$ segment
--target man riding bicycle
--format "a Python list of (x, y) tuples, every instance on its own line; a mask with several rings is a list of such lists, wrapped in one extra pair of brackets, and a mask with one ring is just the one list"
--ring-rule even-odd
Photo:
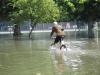
[(65, 36), (64, 29), (61, 27), (63, 26), (61, 26), (56, 22), (54, 22), (54, 27), (53, 25), (52, 30), (50, 34), (50, 36), (51, 38), (53, 34), (56, 33), (56, 37), (54, 41), (55, 42), (51, 44), (51, 46), (56, 44), (56, 43), (60, 42), (60, 50), (63, 46), (65, 48), (67, 47), (63, 44), (61, 44), (62, 41)]

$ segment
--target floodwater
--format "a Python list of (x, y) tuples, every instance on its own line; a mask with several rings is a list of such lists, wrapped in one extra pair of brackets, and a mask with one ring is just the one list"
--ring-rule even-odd
[(99, 38), (91, 39), (92, 40), (87, 39), (86, 34), (86, 33), (82, 32), (79, 37), (79, 34), (76, 35), (76, 33), (68, 32), (65, 34), (67, 35), (65, 39), (64, 40), (66, 43), (67, 49), (59, 50), (57, 44), (55, 47), (51, 48), (50, 45), (53, 41), (53, 39), (50, 39), (49, 36), (50, 33), (33, 33), (32, 36), (32, 40), (28, 39), (28, 35), (27, 34), (23, 34), (21, 38), (16, 40), (14, 39), (13, 39), (12, 35), (0, 35), (0, 75), (100, 75), (100, 40)]

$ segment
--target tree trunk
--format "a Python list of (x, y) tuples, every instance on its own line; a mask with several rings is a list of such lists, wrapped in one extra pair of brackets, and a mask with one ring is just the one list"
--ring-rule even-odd
[(13, 35), (16, 39), (17, 38), (21, 35), (20, 26), (16, 24), (14, 27), (14, 31)]
[(29, 33), (29, 37), (31, 40), (32, 36), (31, 38), (32, 32), (34, 29), (36, 25), (36, 22), (33, 26), (31, 23), (31, 29)]
[(94, 25), (93, 27), (93, 22), (88, 22), (88, 38), (90, 39), (94, 38), (94, 34), (93, 29)]

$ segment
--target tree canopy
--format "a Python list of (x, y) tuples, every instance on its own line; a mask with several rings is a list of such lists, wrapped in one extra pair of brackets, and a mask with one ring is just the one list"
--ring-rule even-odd
[(7, 19), (9, 17), (9, 13), (13, 11), (13, 6), (11, 0), (0, 0), (0, 18), (3, 19)]
[(80, 8), (84, 8), (82, 10), (78, 11), (77, 16), (78, 18), (76, 19), (82, 20), (87, 22), (90, 21), (96, 21), (100, 20), (100, 13), (99, 15), (100, 11), (100, 1), (98, 0), (89, 0), (85, 1), (82, 5), (79, 6), (83, 6)]
[(76, 20), (88, 21), (92, 20), (93, 21), (98, 21), (100, 18), (100, 8), (99, 10), (100, 6), (100, 0), (0, 0), (0, 15), (1, 17), (10, 18), (12, 20), (20, 21), (25, 20), (31, 19), (34, 22), (50, 22), (55, 20), (60, 21), (69, 21), (77, 19)]
[(53, 21), (59, 19), (59, 10), (57, 6), (53, 0), (12, 0), (14, 4), (12, 4), (14, 5), (12, 6), (17, 8), (17, 10), (11, 13), (10, 14), (10, 15), (12, 19), (16, 19), (21, 21), (22, 20), (26, 20), (31, 19), (33, 23), (34, 22), (37, 22), (35, 23), (42, 22), (48, 22)]
[(63, 19), (63, 21), (73, 20), (77, 19), (75, 20), (81, 20), (86, 22), (92, 20), (92, 21), (96, 21), (100, 19), (100, 13), (99, 15), (100, 11), (100, 8), (99, 10), (100, 6), (100, 0), (54, 0), (58, 5), (58, 6), (61, 10), (60, 9), (61, 13), (61, 19)]

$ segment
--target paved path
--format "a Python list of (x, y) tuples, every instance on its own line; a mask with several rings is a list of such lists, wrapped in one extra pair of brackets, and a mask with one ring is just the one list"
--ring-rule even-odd
[[(35, 30), (32, 32), (51, 32), (51, 30)], [(5, 31), (7, 32), (0, 32), (0, 34), (12, 34), (14, 32), (10, 31), (12, 32), (8, 31), (9, 32)], [(65, 29), (65, 31), (79, 31), (79, 29)], [(29, 33), (29, 31), (21, 31), (21, 33)], [(86, 29), (81, 29), (81, 31), (86, 31)]]

